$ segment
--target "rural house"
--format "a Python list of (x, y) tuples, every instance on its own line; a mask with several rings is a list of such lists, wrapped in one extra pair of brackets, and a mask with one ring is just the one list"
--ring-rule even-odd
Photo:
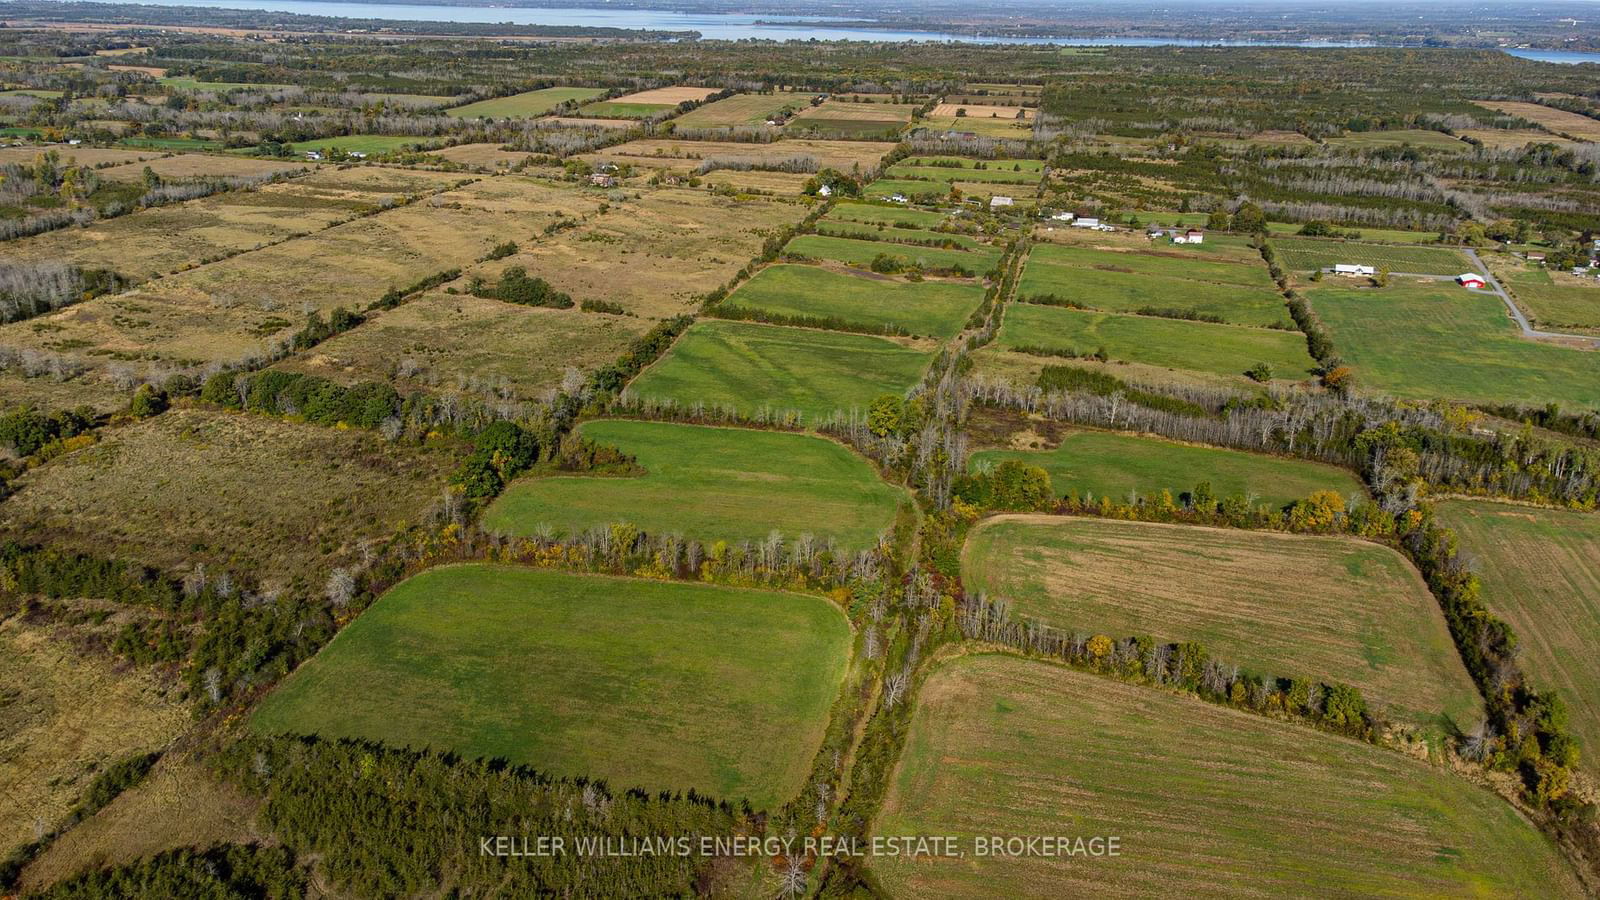
[(1071, 222), (1074, 227), (1098, 229), (1100, 225), (1099, 219), (1095, 217), (1078, 217)]
[(615, 176), (608, 174), (596, 173), (589, 176), (589, 181), (591, 185), (599, 187), (608, 188), (616, 187), (618, 182)]
[(1204, 235), (1202, 231), (1195, 229), (1190, 229), (1182, 234), (1173, 233), (1172, 243), (1183, 244), (1199, 244), (1203, 243)]
[(1376, 268), (1368, 265), (1354, 264), (1335, 264), (1332, 270), (1335, 275), (1352, 277), (1371, 276), (1376, 275)]

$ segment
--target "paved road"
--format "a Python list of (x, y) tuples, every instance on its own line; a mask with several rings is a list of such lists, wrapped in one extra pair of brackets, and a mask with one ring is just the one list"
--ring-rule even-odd
[(1473, 249), (1463, 248), (1464, 252), (1487, 281), (1491, 292), (1497, 294), (1504, 303), (1519, 326), (1524, 337), (1539, 339), (1545, 338), (1568, 339), (1591, 342), (1595, 348), (1600, 349), (1600, 341), (1593, 336), (1568, 334), (1549, 332), (1534, 329), (1528, 319)]

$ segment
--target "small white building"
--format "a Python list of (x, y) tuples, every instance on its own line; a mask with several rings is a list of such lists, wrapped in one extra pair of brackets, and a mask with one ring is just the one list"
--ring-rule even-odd
[(1528, 252), (1526, 255), (1526, 259), (1530, 262), (1536, 262), (1543, 263), (1546, 258), (1546, 254), (1542, 252), (1538, 252)]
[(1463, 273), (1457, 277), (1456, 281), (1464, 287), (1472, 289), (1482, 289), (1487, 286), (1487, 282), (1485, 278), (1477, 273)]
[(1181, 234), (1173, 233), (1172, 242), (1176, 244), (1202, 244), (1204, 239), (1204, 235), (1202, 231), (1195, 229), (1190, 229)]
[(1013, 205), (1014, 201), (1012, 197), (997, 195), (990, 198), (990, 208), (1009, 207)]
[(307, 151), (306, 155), (309, 160), (319, 160), (323, 159), (323, 154), (319, 151), (312, 150), (314, 151)]
[(1099, 219), (1095, 217), (1078, 217), (1072, 220), (1073, 227), (1100, 229), (1101, 225)]
[(1058, 212), (1051, 217), (1054, 221), (1071, 222), (1075, 219), (1075, 214), (1070, 212)]
[(352, 159), (364, 159), (368, 156), (365, 152), (357, 151), (352, 151), (347, 154), (347, 156)]
[(904, 204), (908, 202), (908, 198), (904, 195), (899, 193), (895, 193), (889, 197), (890, 201), (895, 203)]
[(1372, 276), (1376, 275), (1376, 268), (1368, 265), (1354, 264), (1336, 264), (1332, 270), (1334, 274), (1342, 276), (1353, 277)]
[(830, 186), (825, 184), (820, 186), (817, 192), (818, 195), (824, 197), (829, 197), (833, 192)]

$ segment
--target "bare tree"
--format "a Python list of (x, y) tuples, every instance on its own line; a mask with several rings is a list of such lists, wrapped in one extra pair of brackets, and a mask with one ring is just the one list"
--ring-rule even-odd
[(349, 570), (343, 567), (334, 569), (330, 575), (325, 590), (329, 602), (336, 608), (344, 608), (354, 598), (356, 587), (355, 577)]

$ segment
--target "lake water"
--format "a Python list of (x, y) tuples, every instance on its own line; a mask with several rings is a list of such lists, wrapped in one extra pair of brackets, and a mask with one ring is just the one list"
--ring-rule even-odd
[[(828, 17), (675, 12), (650, 10), (574, 8), (547, 9), (349, 2), (326, 0), (123, 0), (142, 4), (227, 9), (244, 9), (349, 18), (370, 18), (409, 21), (605, 27), (674, 31), (699, 31), (704, 38), (716, 40), (762, 39), (781, 40), (940, 41), (950, 40), (983, 43), (1057, 44), (1067, 46), (1246, 46), (1367, 47), (1373, 44), (1354, 42), (1321, 42), (1277, 43), (1145, 38), (1028, 38), (961, 34), (881, 28), (854, 28), (828, 27)], [(1507, 50), (1512, 55), (1541, 61), (1563, 63), (1600, 63), (1600, 54), (1549, 50)]]

